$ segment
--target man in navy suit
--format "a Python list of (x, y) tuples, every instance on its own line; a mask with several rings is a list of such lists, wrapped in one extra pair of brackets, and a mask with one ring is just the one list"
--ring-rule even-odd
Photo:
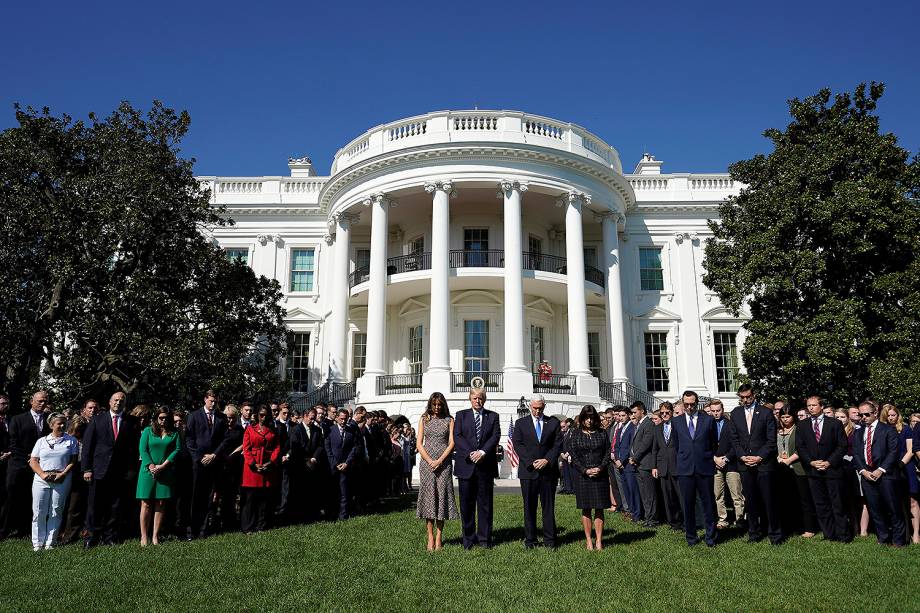
[(463, 545), (466, 550), (477, 544), (485, 548), (492, 548), (493, 496), (494, 480), (498, 475), (496, 451), (500, 436), (499, 419), (497, 413), (484, 409), (487, 394), (481, 389), (472, 389), (469, 394), (470, 408), (456, 412), (454, 423), (454, 473), (459, 482), (460, 508), (463, 532)]
[(899, 437), (894, 427), (878, 422), (879, 407), (875, 402), (867, 400), (859, 404), (859, 414), (865, 426), (856, 432), (853, 448), (853, 463), (862, 478), (862, 489), (871, 518), (876, 529), (877, 539), (880, 544), (891, 544), (897, 547), (906, 546), (906, 527), (902, 503), (898, 494), (898, 474), (901, 468), (898, 452)]
[(623, 486), (620, 491), (627, 504), (628, 511), (623, 518), (637, 522), (643, 521), (643, 511), (637, 478), (637, 467), (629, 462), (630, 452), (635, 434), (638, 411), (634, 406), (630, 410), (630, 416), (624, 423), (613, 446), (614, 464), (619, 472)]
[(681, 399), (685, 414), (672, 418), (673, 430), (672, 436), (676, 437), (677, 445), (676, 472), (681, 493), (681, 501), (686, 539), (691, 546), (699, 542), (696, 523), (696, 500), (698, 496), (704, 512), (705, 526), (704, 539), (708, 547), (716, 546), (716, 514), (714, 494), (714, 479), (715, 469), (714, 456), (717, 446), (716, 424), (711, 416), (697, 410), (698, 394), (689, 390), (684, 392)]
[(843, 458), (849, 447), (843, 426), (838, 420), (825, 415), (821, 397), (813, 396), (806, 399), (806, 410), (810, 417), (797, 423), (796, 432), (796, 448), (802, 465), (805, 469), (808, 479), (816, 514), (825, 539), (847, 542), (853, 540), (844, 502), (844, 463)]
[(192, 462), (191, 538), (205, 537), (207, 533), (207, 523), (212, 510), (212, 504), (215, 486), (224, 460), (220, 453), (228, 427), (228, 421), (225, 415), (218, 410), (216, 393), (208, 389), (203, 400), (203, 408), (192, 412), (188, 418), (186, 432), (186, 443)]
[(34, 473), (29, 464), (29, 459), (36, 441), (50, 432), (50, 428), (46, 421), (49, 399), (48, 391), (40, 390), (31, 395), (30, 410), (12, 417), (7, 424), (8, 456), (8, 465), (5, 479), (6, 497), (0, 517), (0, 538), (18, 535), (24, 536), (29, 534), (29, 520), (31, 516), (31, 487), (34, 477)]
[(137, 470), (139, 466), (139, 444), (140, 432), (138, 419), (124, 413), (126, 395), (122, 392), (117, 392), (110, 397), (109, 411), (97, 414), (88, 425), (82, 441), (81, 463), (84, 480), (90, 484), (85, 525), (88, 535), (84, 541), (85, 549), (94, 546), (101, 535), (104, 544), (110, 545), (116, 542), (130, 502), (134, 498)]
[(336, 411), (334, 424), (330, 427), (324, 443), (332, 476), (333, 488), (337, 490), (339, 503), (338, 507), (338, 519), (346, 519), (351, 515), (350, 508), (350, 496), (351, 472), (360, 449), (359, 440), (360, 433), (354, 423), (349, 423), (350, 417), (349, 411), (344, 408), (340, 408)]
[(776, 421), (771, 410), (762, 408), (756, 398), (752, 385), (744, 384), (739, 388), (738, 397), (742, 403), (731, 412), (731, 438), (741, 478), (748, 520), (749, 543), (763, 540), (765, 528), (772, 544), (780, 544), (783, 538), (774, 492), (774, 480), (777, 464), (777, 446)]
[(556, 526), (554, 512), (555, 490), (559, 475), (558, 460), (562, 447), (562, 435), (559, 420), (554, 417), (544, 417), (545, 400), (541, 394), (535, 394), (530, 401), (530, 414), (516, 421), (512, 437), (514, 449), (519, 459), (519, 467), (518, 474), (523, 498), (524, 510), (525, 548), (532, 549), (537, 545), (536, 522), (537, 503), (539, 499), (542, 510), (544, 546), (551, 549), (556, 547)]

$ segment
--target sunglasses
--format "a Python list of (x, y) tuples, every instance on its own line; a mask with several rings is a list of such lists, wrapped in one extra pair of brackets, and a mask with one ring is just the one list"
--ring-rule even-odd
[(872, 413), (859, 413), (860, 416), (864, 417), (868, 417), (874, 414)]
[(168, 416), (166, 415), (160, 415), (155, 418), (159, 421), (160, 420), (164, 420), (168, 419)]
[(662, 411), (661, 410), (660, 415), (672, 415), (672, 412), (668, 411)]

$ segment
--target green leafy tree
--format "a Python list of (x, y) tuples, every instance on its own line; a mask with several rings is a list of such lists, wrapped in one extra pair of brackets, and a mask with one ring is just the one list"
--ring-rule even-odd
[(769, 129), (763, 134), (773, 142), (773, 152), (730, 165), (731, 177), (748, 186), (720, 206), (720, 221), (709, 223), (715, 237), (706, 245), (704, 283), (717, 293), (724, 306), (737, 313), (745, 303), (752, 313), (742, 358), (750, 378), (770, 394), (798, 397), (817, 392), (842, 403), (869, 396), (896, 403), (900, 408), (920, 407), (920, 362), (915, 345), (920, 336), (920, 267), (917, 244), (920, 234), (920, 162), (897, 144), (894, 134), (880, 134), (876, 106), (883, 92), (882, 83), (861, 84), (853, 93), (832, 94), (825, 88), (813, 97), (788, 101), (792, 120), (785, 130)]
[(178, 145), (188, 129), (190, 117), (155, 102), (146, 115), (124, 103), (104, 120), (91, 115), (88, 123), (16, 106), (17, 126), (0, 133), (0, 227), (5, 245), (0, 253), (0, 385), (18, 405), (28, 388), (49, 384), (65, 402), (121, 390), (143, 399), (177, 402), (195, 398), (206, 388), (215, 387), (235, 395), (266, 395), (278, 392), (278, 368), (284, 329), (278, 282), (257, 276), (242, 263), (229, 261), (208, 238), (209, 230), (232, 223), (200, 188), (192, 173), (193, 160), (181, 159)]

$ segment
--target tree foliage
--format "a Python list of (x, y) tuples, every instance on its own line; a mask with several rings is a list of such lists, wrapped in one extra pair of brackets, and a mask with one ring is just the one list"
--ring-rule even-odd
[(860, 85), (854, 92), (834, 95), (827, 88), (806, 99), (788, 101), (792, 120), (784, 130), (770, 129), (763, 134), (773, 142), (773, 152), (730, 165), (731, 178), (748, 186), (720, 206), (720, 221), (709, 223), (715, 237), (706, 245), (704, 281), (734, 313), (746, 304), (752, 313), (742, 357), (749, 376), (771, 394), (799, 397), (815, 392), (844, 403), (870, 395), (906, 406), (920, 407), (919, 360), (911, 345), (920, 337), (917, 242), (920, 237), (920, 214), (918, 210), (920, 162), (897, 144), (894, 134), (880, 134), (876, 105), (883, 92), (883, 84)]
[(67, 402), (120, 389), (139, 397), (171, 402), (183, 401), (212, 386), (240, 395), (274, 392), (283, 335), (281, 292), (276, 281), (255, 276), (246, 265), (229, 261), (207, 237), (209, 230), (231, 223), (200, 188), (192, 173), (193, 160), (181, 159), (178, 146), (188, 129), (190, 117), (155, 102), (146, 115), (125, 103), (103, 120), (91, 114), (88, 123), (16, 106), (17, 126), (0, 133), (0, 227), (5, 241), (0, 256), (0, 386), (18, 400), (27, 388), (49, 383)]

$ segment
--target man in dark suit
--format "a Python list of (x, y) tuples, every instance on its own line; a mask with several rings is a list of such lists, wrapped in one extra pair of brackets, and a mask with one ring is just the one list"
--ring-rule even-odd
[(89, 488), (85, 529), (88, 534), (84, 541), (84, 548), (95, 546), (101, 536), (104, 545), (116, 544), (121, 536), (134, 495), (139, 461), (140, 424), (136, 418), (124, 413), (126, 395), (122, 392), (117, 392), (110, 397), (108, 411), (96, 415), (88, 425), (82, 440), (81, 464), (84, 480), (90, 484)]
[(314, 521), (319, 518), (320, 484), (326, 483), (320, 479), (321, 472), (325, 467), (326, 454), (322, 431), (315, 423), (316, 410), (312, 407), (304, 413), (299, 424), (291, 428), (289, 439), (289, 468), (290, 482), (289, 507), (294, 521), (305, 522)]
[(211, 515), (214, 490), (224, 459), (221, 455), (222, 445), (227, 432), (228, 424), (226, 416), (218, 410), (216, 393), (208, 389), (203, 400), (203, 408), (190, 413), (187, 421), (186, 434), (186, 443), (192, 464), (191, 538), (206, 537), (209, 517)]
[(639, 522), (643, 520), (643, 512), (636, 474), (636, 466), (629, 462), (631, 445), (636, 431), (636, 418), (634, 414), (625, 420), (615, 443), (612, 443), (614, 456), (613, 462), (618, 472), (622, 486), (619, 490), (627, 505), (628, 510), (624, 515), (625, 519)]
[(6, 503), (6, 480), (8, 461), (12, 453), (9, 449), (9, 425), (7, 420), (7, 416), (9, 407), (9, 398), (4, 394), (0, 394), (0, 513)]
[(680, 490), (686, 540), (691, 547), (699, 542), (696, 521), (696, 501), (698, 497), (703, 508), (705, 531), (704, 539), (708, 547), (716, 546), (716, 517), (714, 493), (714, 483), (715, 465), (713, 458), (717, 447), (717, 439), (715, 423), (711, 416), (697, 410), (698, 394), (689, 390), (684, 392), (681, 399), (684, 415), (672, 419), (674, 436), (677, 442), (676, 469)]
[(23, 536), (30, 534), (31, 503), (31, 485), (35, 474), (29, 465), (29, 458), (36, 441), (51, 432), (46, 420), (49, 404), (49, 396), (46, 390), (39, 390), (32, 395), (30, 402), (30, 410), (13, 417), (8, 422), (8, 463), (5, 483), (7, 495), (0, 518), (0, 537)]
[(809, 415), (808, 419), (798, 422), (796, 430), (796, 447), (801, 463), (807, 474), (817, 517), (825, 539), (849, 542), (852, 538), (843, 497), (844, 481), (844, 463), (843, 458), (849, 448), (843, 425), (834, 417), (826, 417), (823, 411), (822, 400), (819, 396), (811, 396), (806, 401), (806, 410)]
[(647, 527), (654, 527), (659, 526), (657, 504), (657, 488), (652, 472), (656, 465), (653, 450), (654, 443), (655, 425), (647, 413), (647, 409), (643, 402), (637, 401), (631, 406), (631, 410), (637, 418), (637, 427), (631, 443), (629, 462), (636, 470), (635, 474), (643, 512), (643, 518), (642, 524)]
[(655, 467), (652, 472), (653, 477), (660, 481), (662, 493), (662, 499), (666, 520), (673, 530), (683, 530), (681, 507), (678, 483), (676, 475), (676, 448), (677, 442), (674, 436), (672, 423), (673, 407), (670, 402), (664, 402), (658, 412), (662, 422), (655, 430), (653, 453), (655, 457)]
[(290, 490), (289, 461), (289, 431), (292, 424), (290, 407), (287, 402), (279, 402), (278, 411), (274, 418), (274, 430), (278, 439), (281, 481), (280, 485), (273, 494), (272, 506), (275, 518), (276, 525), (287, 523), (289, 513), (288, 500)]
[(520, 481), (524, 507), (525, 548), (531, 549), (537, 545), (536, 516), (538, 499), (542, 510), (544, 546), (551, 549), (556, 547), (556, 527), (554, 511), (555, 490), (559, 475), (557, 465), (562, 446), (562, 434), (558, 418), (544, 416), (545, 401), (542, 395), (536, 394), (530, 400), (530, 415), (521, 418), (516, 421), (512, 437), (514, 449), (519, 459), (518, 477)]
[(880, 544), (891, 544), (897, 547), (905, 547), (907, 537), (903, 503), (898, 491), (898, 482), (901, 465), (898, 453), (899, 437), (895, 428), (878, 421), (879, 408), (875, 402), (867, 400), (859, 404), (859, 414), (863, 422), (863, 427), (855, 433), (853, 449), (853, 464), (862, 478), (862, 489), (870, 515), (876, 530), (877, 539)]
[(715, 420), (717, 439), (717, 448), (714, 458), (716, 470), (714, 480), (717, 515), (717, 529), (723, 529), (728, 528), (728, 512), (726, 504), (726, 489), (731, 498), (735, 516), (735, 525), (742, 525), (745, 520), (745, 499), (743, 493), (742, 479), (738, 467), (738, 462), (732, 438), (732, 422), (725, 414), (724, 406), (720, 400), (712, 399), (707, 407), (707, 411)]
[(349, 411), (344, 408), (339, 408), (336, 413), (335, 423), (329, 430), (328, 434), (325, 438), (325, 448), (332, 476), (332, 486), (338, 494), (338, 519), (347, 519), (351, 514), (351, 472), (356, 460), (357, 453), (361, 452), (360, 433), (356, 427), (349, 423)]
[(738, 396), (742, 403), (731, 412), (731, 437), (741, 477), (747, 513), (749, 542), (756, 542), (762, 540), (766, 531), (772, 545), (781, 544), (783, 537), (774, 489), (774, 481), (777, 465), (777, 448), (776, 421), (771, 410), (761, 407), (755, 396), (753, 387), (747, 383), (739, 387)]
[(497, 457), (496, 452), (500, 436), (500, 427), (497, 413), (484, 409), (486, 395), (483, 389), (472, 389), (469, 394), (470, 408), (456, 412), (454, 423), (454, 474), (458, 479), (464, 548), (470, 549), (477, 544), (485, 548), (492, 548), (493, 499), (494, 480), (498, 475)]

